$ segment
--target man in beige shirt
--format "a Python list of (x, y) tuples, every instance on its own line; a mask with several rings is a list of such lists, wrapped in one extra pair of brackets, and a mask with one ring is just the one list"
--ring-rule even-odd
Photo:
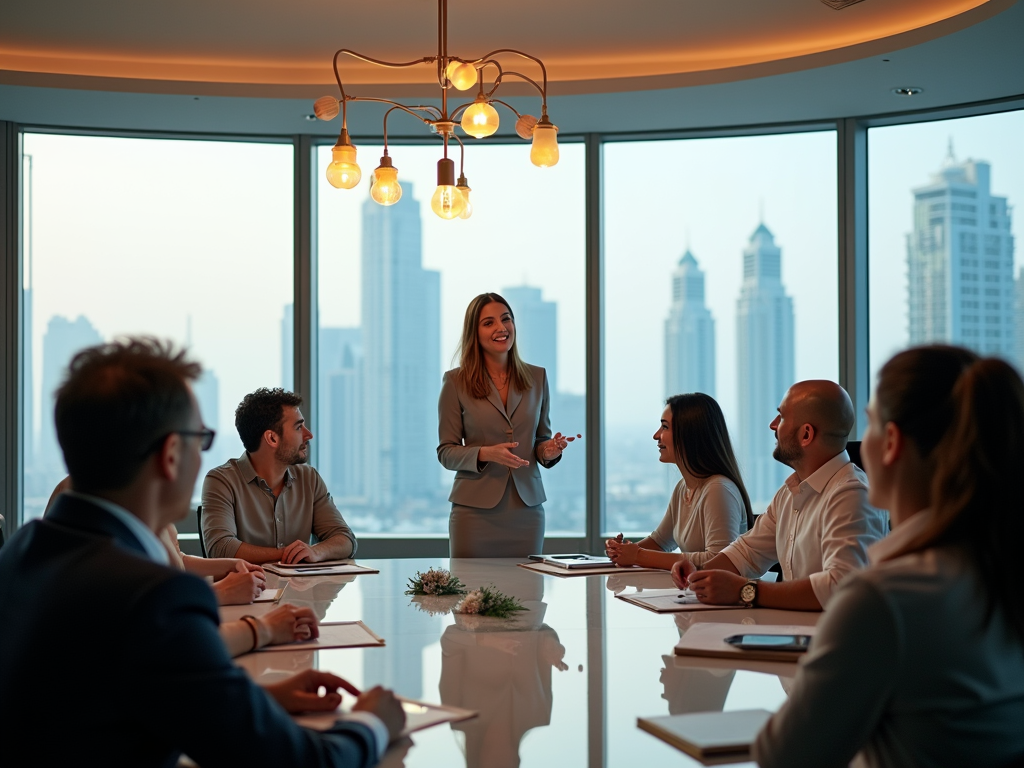
[[(698, 569), (687, 559), (677, 562), (671, 573), (678, 587), (691, 587), (702, 602), (713, 604), (744, 604), (760, 607), (801, 610), (822, 610), (839, 582), (849, 573), (867, 566), (867, 548), (887, 533), (887, 515), (867, 504), (867, 476), (851, 462), (845, 448), (854, 420), (853, 406), (846, 391), (834, 382), (814, 380), (796, 383), (787, 392), (770, 427), (777, 436), (774, 458), (795, 470), (751, 529)], [(784, 579), (779, 584), (755, 580), (778, 561)]]
[[(313, 436), (306, 426), (300, 410), (301, 396), (279, 389), (260, 389), (245, 397), (236, 410), (235, 422), (245, 450), (242, 456), (209, 471), (204, 481), (202, 495), (202, 535), (210, 557), (237, 557), (253, 563), (280, 561), (285, 563), (314, 562), (352, 557), (356, 550), (356, 538), (336, 507), (319, 472), (307, 465), (309, 442)], [(316, 536), (318, 543), (309, 544), (312, 535)]]

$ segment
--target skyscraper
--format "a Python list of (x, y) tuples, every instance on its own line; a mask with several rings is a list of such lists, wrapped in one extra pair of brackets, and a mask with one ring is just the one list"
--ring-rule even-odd
[(543, 300), (541, 289), (525, 285), (514, 287), (505, 287), (500, 294), (509, 301), (515, 318), (516, 330), (516, 344), (521, 359), (530, 364), (542, 367), (546, 370), (551, 394), (557, 390), (557, 303)]
[(362, 383), (363, 369), (362, 330), (358, 328), (321, 327), (319, 340), (320, 364), (320, 425), (323, 433), (319, 450), (319, 469), (336, 501), (350, 501), (363, 496), (364, 481), (363, 458), (363, 398)]
[(439, 492), (442, 474), (436, 456), (437, 434), (437, 395), (440, 385), (440, 272), (423, 269), (420, 206), (409, 184), (401, 200), (392, 206), (380, 206), (368, 198), (362, 206), (362, 301), (365, 473), (367, 480), (366, 493), (372, 506), (385, 506)]
[(762, 222), (752, 235), (743, 255), (743, 281), (737, 305), (737, 328), (739, 431), (736, 441), (741, 472), (753, 502), (768, 502), (782, 483), (787, 469), (772, 457), (773, 440), (769, 428), (784, 393), (794, 381), (794, 325), (793, 304), (781, 281), (781, 251), (775, 244), (772, 234)]
[(1011, 360), (1015, 358), (1015, 294), (1013, 278), (1013, 238), (1010, 231), (1010, 214), (1006, 198), (992, 195), (990, 189), (990, 164), (980, 161), (956, 162), (951, 143), (942, 167), (927, 185), (914, 189), (914, 229), (907, 241), (909, 310), (909, 341), (912, 345), (939, 341), (964, 345), (984, 354), (997, 354)]
[(705, 277), (693, 255), (687, 248), (672, 276), (672, 303), (668, 317), (665, 322), (665, 397), (680, 393), (701, 392), (715, 397), (715, 349), (714, 320), (705, 303)]
[(49, 475), (47, 482), (52, 488), (64, 475), (63, 458), (55, 434), (53, 409), (55, 392), (63, 378), (65, 370), (75, 353), (86, 347), (102, 343), (103, 339), (84, 315), (72, 321), (60, 316), (52, 316), (48, 322), (42, 345), (43, 359), (41, 397), (41, 425), (39, 439), (39, 468)]

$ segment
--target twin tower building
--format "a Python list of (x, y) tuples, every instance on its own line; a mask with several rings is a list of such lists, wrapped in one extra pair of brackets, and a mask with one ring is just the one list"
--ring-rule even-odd
[[(737, 304), (737, 340), (738, 430), (732, 437), (748, 492), (755, 502), (769, 500), (781, 484), (787, 469), (772, 459), (772, 442), (768, 427), (786, 390), (795, 381), (793, 302), (781, 281), (781, 252), (768, 228), (762, 223), (757, 227), (743, 252), (743, 280)], [(715, 371), (716, 357), (714, 320), (705, 303), (705, 277), (693, 254), (687, 249), (672, 276), (672, 304), (665, 326), (666, 395), (699, 391), (715, 397), (716, 391)]]

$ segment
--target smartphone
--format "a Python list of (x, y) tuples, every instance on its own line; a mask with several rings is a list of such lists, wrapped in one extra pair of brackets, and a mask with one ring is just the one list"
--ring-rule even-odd
[(796, 652), (805, 652), (808, 648), (812, 637), (807, 635), (743, 634), (730, 636), (724, 639), (727, 643), (744, 650), (774, 650)]

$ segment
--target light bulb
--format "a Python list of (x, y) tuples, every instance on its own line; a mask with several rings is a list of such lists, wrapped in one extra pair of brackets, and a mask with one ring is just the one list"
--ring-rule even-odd
[(459, 215), (459, 219), (468, 219), (472, 216), (473, 210), (473, 206), (470, 197), (471, 190), (464, 175), (460, 175), (456, 188), (461, 193), (465, 203), (464, 209)]
[(539, 167), (550, 167), (556, 165), (559, 159), (559, 150), (557, 142), (557, 128), (544, 115), (534, 128), (530, 157), (533, 164)]
[(477, 82), (477, 69), (472, 65), (467, 63), (455, 61), (451, 61), (446, 68), (446, 76), (448, 79), (457, 90), (465, 91), (473, 87)]
[(332, 148), (333, 161), (328, 165), (326, 173), (327, 179), (333, 187), (345, 189), (353, 189), (361, 179), (361, 170), (356, 162), (357, 148), (348, 141), (347, 131), (343, 131), (343, 138), (339, 138), (339, 143)]
[(438, 185), (431, 199), (431, 207), (434, 213), (444, 219), (449, 220), (459, 217), (465, 209), (466, 202), (458, 188), (452, 185)]
[(379, 204), (386, 206), (393, 205), (401, 199), (402, 189), (397, 177), (397, 169), (392, 166), (390, 157), (384, 155), (381, 159), (381, 164), (374, 172), (374, 181), (370, 191), (371, 198)]
[(464, 111), (461, 123), (462, 129), (469, 135), (479, 139), (495, 134), (499, 126), (499, 116), (496, 110), (487, 102), (485, 96), (477, 96), (477, 100)]

